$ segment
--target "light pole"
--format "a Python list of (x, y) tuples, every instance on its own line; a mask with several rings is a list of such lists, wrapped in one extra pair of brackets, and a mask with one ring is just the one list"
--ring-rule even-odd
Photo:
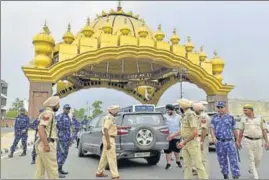
[(185, 78), (188, 73), (186, 68), (177, 68), (179, 69), (174, 69), (173, 71), (177, 79), (178, 78), (179, 78), (180, 84), (180, 97), (182, 100), (183, 96), (183, 82)]

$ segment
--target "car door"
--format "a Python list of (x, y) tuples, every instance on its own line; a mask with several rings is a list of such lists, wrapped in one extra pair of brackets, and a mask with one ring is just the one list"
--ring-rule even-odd
[(91, 132), (91, 137), (92, 139), (91, 138), (92, 145), (91, 143), (92, 149), (92, 151), (91, 152), (98, 155), (99, 153), (102, 140), (102, 121), (105, 115), (102, 115), (98, 116), (95, 120), (95, 125)]
[(96, 125), (98, 119), (96, 118), (95, 118), (89, 122), (87, 126), (87, 128), (85, 132), (84, 131), (82, 135), (83, 141), (82, 141), (83, 143), (83, 147), (85, 148), (82, 148), (88, 151), (91, 152), (93, 151), (93, 137), (92, 132), (93, 132)]

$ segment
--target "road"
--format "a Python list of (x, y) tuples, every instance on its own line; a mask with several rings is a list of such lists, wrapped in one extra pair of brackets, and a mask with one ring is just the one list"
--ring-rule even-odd
[(1, 127), (1, 134), (12, 132), (14, 131), (14, 130), (13, 126), (12, 128), (7, 127), (9, 128), (4, 127), (6, 128)]
[[(155, 166), (148, 166), (143, 159), (139, 160), (133, 160), (121, 162), (119, 165), (119, 171), (122, 179), (183, 179), (183, 171), (174, 164), (172, 165), (172, 169), (167, 172), (164, 168), (166, 164), (164, 155), (159, 164)], [(91, 155), (81, 158), (77, 157), (77, 150), (75, 147), (71, 147), (69, 154), (64, 170), (69, 171), (67, 178), (70, 179), (96, 179), (95, 176), (96, 169), (98, 165), (98, 158)], [(4, 179), (33, 179), (35, 170), (35, 165), (30, 164), (31, 159), (30, 154), (31, 150), (26, 157), (19, 157), (17, 153), (12, 160), (11, 159), (1, 156), (1, 178)], [(215, 179), (219, 179), (223, 178), (220, 172), (215, 152), (210, 152), (209, 156), (210, 168), (210, 177)], [(261, 163), (260, 172), (260, 178), (267, 179), (269, 174), (268, 171), (268, 165), (269, 155), (269, 151), (264, 151), (264, 155)], [(248, 164), (246, 151), (242, 150), (241, 153), (241, 179), (249, 179), (250, 177), (247, 171), (248, 169)], [(107, 172), (109, 175), (111, 174)]]

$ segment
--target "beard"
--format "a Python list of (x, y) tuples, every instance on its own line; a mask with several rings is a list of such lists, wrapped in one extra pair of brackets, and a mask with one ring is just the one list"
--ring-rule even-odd
[(168, 115), (171, 115), (169, 116), (173, 115), (173, 112), (169, 112)]
[(60, 109), (57, 107), (53, 107), (53, 111), (56, 112)]

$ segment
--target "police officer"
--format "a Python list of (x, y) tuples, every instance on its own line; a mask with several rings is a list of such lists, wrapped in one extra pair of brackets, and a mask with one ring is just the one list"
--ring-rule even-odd
[[(175, 109), (173, 105), (171, 104), (167, 104), (166, 107), (167, 114), (165, 114), (166, 124), (169, 130), (169, 134), (173, 134), (179, 131), (181, 123), (180, 124), (181, 117), (175, 111)], [(167, 170), (171, 169), (172, 153), (173, 152), (176, 159), (176, 163), (180, 169), (181, 168), (182, 168), (179, 155), (180, 149), (177, 148), (177, 143), (180, 142), (180, 137), (178, 136), (169, 141), (169, 148), (165, 150), (164, 151), (166, 155), (167, 164), (165, 168)]]
[(20, 114), (16, 117), (14, 129), (15, 133), (15, 138), (10, 150), (11, 151), (9, 155), (10, 158), (12, 158), (15, 150), (20, 139), (22, 143), (23, 149), (22, 155), (21, 153), (20, 156), (26, 156), (27, 147), (28, 131), (29, 124), (30, 120), (28, 116), (25, 114), (26, 112), (25, 108), (21, 107), (23, 108), (20, 108)]
[(209, 146), (209, 142), (208, 138), (210, 122), (209, 116), (204, 112), (205, 108), (203, 104), (201, 103), (194, 103), (193, 106), (193, 108), (197, 116), (198, 134), (199, 138), (198, 139), (200, 143), (200, 146), (202, 158), (202, 162), (206, 170), (208, 175), (209, 175), (208, 160)]
[(59, 175), (58, 174), (58, 169), (56, 153), (56, 148), (57, 134), (56, 125), (55, 114), (58, 110), (59, 108), (59, 104), (60, 100), (59, 96), (52, 96), (46, 100), (43, 104), (44, 105), (45, 109), (39, 116), (40, 121), (38, 129), (38, 139), (36, 143), (36, 154), (37, 152), (36, 161), (36, 179), (44, 179), (45, 171), (50, 179), (58, 179)]
[(56, 116), (56, 120), (57, 122), (56, 126), (58, 131), (58, 136), (59, 140), (57, 148), (57, 157), (58, 165), (59, 175), (64, 175), (69, 173), (64, 171), (63, 170), (62, 168), (67, 158), (69, 150), (70, 145), (72, 144), (71, 137), (71, 120), (69, 116), (70, 110), (71, 108), (69, 104), (65, 104), (63, 108), (63, 113)]
[(211, 121), (211, 133), (212, 139), (216, 146), (217, 153), (219, 164), (221, 168), (221, 171), (224, 177), (224, 179), (229, 179), (228, 174), (229, 174), (228, 167), (228, 158), (230, 165), (232, 174), (234, 179), (238, 179), (240, 175), (240, 170), (238, 165), (237, 154), (236, 148), (233, 139), (234, 135), (237, 139), (238, 138), (238, 134), (236, 128), (236, 122), (232, 115), (227, 114), (226, 103), (221, 101), (217, 103), (218, 114), (214, 116), (213, 117)]
[(124, 129), (131, 128), (128, 126), (117, 126), (115, 121), (115, 117), (119, 111), (120, 106), (115, 105), (113, 105), (108, 108), (108, 114), (103, 120), (102, 127), (102, 131), (103, 135), (102, 138), (103, 148), (102, 153), (99, 164), (96, 174), (96, 177), (107, 177), (106, 173), (105, 175), (104, 173), (107, 163), (109, 164), (109, 168), (112, 176), (112, 179), (119, 179), (120, 177), (118, 172), (117, 163), (116, 151), (115, 138), (117, 135), (117, 129), (122, 128), (120, 129)]
[(80, 122), (76, 119), (75, 114), (73, 114), (72, 121), (72, 125), (73, 129), (71, 141), (73, 143), (75, 139), (77, 142), (77, 135), (80, 129)]
[(237, 143), (237, 147), (241, 149), (241, 142), (243, 135), (245, 139), (245, 143), (248, 150), (248, 157), (249, 161), (250, 171), (252, 174), (254, 179), (259, 179), (258, 173), (257, 170), (260, 164), (261, 159), (263, 154), (262, 147), (263, 141), (262, 143), (262, 138), (264, 138), (266, 144), (265, 145), (266, 148), (269, 148), (269, 144), (267, 134), (267, 125), (265, 120), (261, 117), (255, 116), (254, 113), (254, 109), (252, 105), (248, 104), (243, 107), (243, 112), (244, 110), (245, 117), (241, 118), (241, 120), (239, 126), (240, 134), (239, 132), (239, 137)]
[[(40, 122), (39, 118), (36, 118), (33, 122), (29, 124), (29, 127), (34, 130), (36, 131), (35, 134), (34, 142), (36, 142), (38, 138), (38, 127)], [(35, 144), (33, 145), (32, 156), (32, 160), (31, 164), (35, 164), (36, 154)], [(44, 109), (40, 109), (39, 112), (40, 113), (42, 113)]]
[(201, 152), (199, 148), (199, 143), (197, 139), (198, 133), (197, 118), (195, 113), (191, 110), (192, 104), (192, 102), (186, 99), (181, 99), (177, 101), (181, 109), (184, 113), (181, 120), (181, 131), (172, 135), (167, 139), (171, 139), (176, 136), (181, 134), (182, 141), (179, 143), (177, 147), (181, 149), (181, 147), (183, 152), (184, 170), (184, 179), (193, 179), (192, 168), (192, 161), (193, 161), (197, 170), (199, 180), (200, 179), (208, 179), (208, 175), (202, 163), (201, 154)]

